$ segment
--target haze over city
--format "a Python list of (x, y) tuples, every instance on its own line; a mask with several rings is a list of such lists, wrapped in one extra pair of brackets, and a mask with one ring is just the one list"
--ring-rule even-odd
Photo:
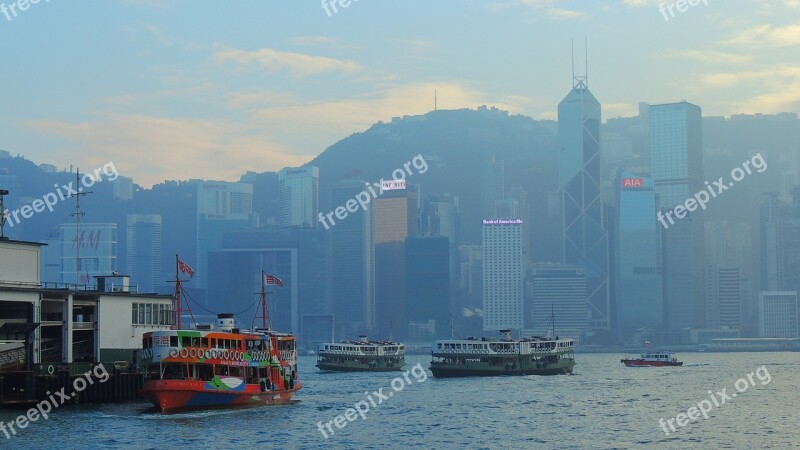
[(207, 0), (0, 0), (0, 53), (5, 71), (0, 104), (0, 438), (15, 448), (161, 448), (177, 446), (271, 448), (795, 448), (799, 440), (797, 407), (800, 335), (800, 0), (317, 0), (219, 2)]

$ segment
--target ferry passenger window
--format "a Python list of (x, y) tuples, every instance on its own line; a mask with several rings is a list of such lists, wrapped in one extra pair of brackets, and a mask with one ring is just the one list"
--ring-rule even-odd
[(209, 347), (209, 339), (207, 338), (201, 338), (202, 347), (207, 348)]
[(173, 347), (177, 347), (178, 345), (178, 337), (176, 336), (170, 336), (170, 346)]
[(181, 346), (184, 347), (190, 347), (191, 345), (191, 338), (187, 336), (184, 336), (181, 340)]

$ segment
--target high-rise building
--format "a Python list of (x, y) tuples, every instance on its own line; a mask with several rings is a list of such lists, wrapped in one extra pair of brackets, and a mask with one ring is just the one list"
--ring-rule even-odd
[(481, 171), (481, 176), (480, 180), (481, 186), (481, 214), (485, 217), (489, 217), (494, 215), (495, 201), (505, 200), (505, 165), (503, 160), (498, 160), (492, 155), (484, 165)]
[(535, 264), (532, 276), (532, 306), (529, 319), (530, 327), (538, 334), (542, 335), (546, 332), (552, 318), (557, 326), (556, 333), (560, 336), (567, 336), (575, 338), (580, 338), (583, 332), (587, 331), (588, 321), (586, 302), (586, 278), (585, 269), (557, 264)]
[(117, 225), (113, 223), (81, 223), (79, 227), (75, 224), (62, 224), (60, 228), (61, 240), (61, 282), (66, 283), (86, 285), (95, 284), (94, 276), (109, 275), (117, 270)]
[(252, 203), (253, 185), (245, 183), (236, 183), (217, 181), (202, 181), (197, 184), (197, 214), (221, 215), (226, 214), (248, 214), (252, 212)]
[(133, 199), (134, 188), (133, 179), (128, 177), (118, 176), (112, 183), (113, 198), (116, 200), (128, 201)]
[(800, 291), (800, 187), (793, 189), (793, 201), (789, 203), (779, 201), (777, 193), (765, 194), (761, 210), (762, 254), (762, 271), (763, 289), (768, 290), (791, 291)]
[(210, 277), (209, 264), (209, 253), (222, 250), (224, 233), (249, 229), (258, 228), (258, 215), (254, 213), (243, 214), (239, 213), (231, 213), (227, 214), (199, 214), (197, 221), (197, 258), (195, 276), (198, 288), (203, 289), (214, 288), (207, 283)]
[(127, 261), (127, 272), (133, 284), (138, 286), (138, 292), (155, 292), (165, 282), (161, 272), (162, 254), (162, 216), (157, 214), (128, 214), (127, 219), (126, 247)]
[(483, 259), (483, 294), (484, 330), (518, 329), (524, 329), (524, 258), (522, 252), (522, 219), (484, 219), (482, 233)]
[(713, 329), (730, 329), (741, 330), (742, 322), (743, 294), (749, 292), (746, 288), (746, 280), (742, 275), (743, 256), (741, 243), (734, 240), (733, 229), (725, 222), (717, 223), (705, 222), (705, 251), (706, 269), (705, 278), (706, 292), (705, 296), (706, 306), (706, 328)]
[(578, 266), (585, 270), (590, 327), (608, 329), (611, 322), (611, 313), (609, 275), (609, 248), (608, 235), (603, 218), (603, 207), (601, 194), (600, 139), (601, 105), (589, 90), (587, 77), (575, 77), (573, 88), (558, 106), (559, 186), (562, 198), (563, 260), (565, 264)]
[(615, 264), (616, 318), (617, 328), (621, 337), (629, 339), (636, 330), (645, 327), (658, 329), (662, 326), (663, 312), (662, 294), (660, 288), (660, 276), (658, 272), (658, 224), (655, 219), (657, 208), (653, 179), (623, 171), (619, 171), (616, 180), (616, 214), (614, 239), (615, 247)]
[(454, 285), (458, 282), (460, 273), (460, 266), (458, 262), (458, 250), (460, 227), (459, 200), (457, 196), (443, 194), (427, 196), (421, 212), (421, 234), (425, 237), (447, 237), (449, 242), (450, 262), (450, 268), (449, 281)]
[[(450, 274), (450, 248), (449, 239), (445, 237), (411, 237), (405, 240), (406, 268), (406, 306), (409, 325), (409, 339), (416, 341), (428, 341), (449, 336), (451, 305), (449, 272)], [(433, 320), (433, 333), (414, 333), (414, 329), (421, 330), (427, 329), (418, 325), (429, 323)]]
[(279, 196), (280, 200), (279, 225), (283, 227), (307, 227), (312, 228), (316, 227), (319, 208), (319, 168), (312, 166), (294, 168), (285, 168), (279, 172)]
[(701, 107), (685, 102), (671, 104), (653, 105), (649, 108), (649, 129), (652, 171), (661, 214), (670, 218), (658, 216), (662, 230), (662, 269), (665, 310), (665, 327), (670, 330), (681, 330), (689, 328), (703, 328), (705, 324), (705, 295), (704, 226), (703, 211), (699, 208), (690, 212), (677, 207), (703, 188), (702, 135)]
[(717, 272), (717, 307), (718, 327), (724, 329), (741, 329), (741, 316), (742, 296), (740, 267), (718, 267)]
[(408, 328), (408, 320), (406, 308), (406, 292), (405, 275), (406, 265), (405, 242), (408, 237), (419, 237), (419, 210), (418, 189), (416, 185), (401, 183), (395, 188), (389, 189), (389, 185), (395, 186), (390, 182), (382, 190), (382, 195), (374, 200), (371, 209), (373, 217), (375, 292), (375, 333), (388, 336), (391, 331), (403, 338)]
[(759, 336), (763, 338), (798, 338), (798, 293), (795, 291), (762, 291), (759, 295)]
[(208, 275), (208, 253), (222, 249), (222, 236), (224, 232), (254, 227), (258, 226), (258, 215), (253, 213), (253, 185), (245, 183), (236, 183), (217, 181), (202, 181), (197, 184), (197, 246), (195, 278), (197, 287), (201, 289), (207, 289)]
[[(374, 254), (371, 211), (358, 210), (348, 215), (345, 220), (338, 221), (330, 230), (331, 257), (329, 265), (333, 280), (332, 297), (337, 336), (348, 338), (373, 329), (375, 316)], [(357, 194), (365, 189), (365, 182), (356, 180), (340, 181), (332, 187), (330, 200), (332, 205), (343, 205)]]
[(521, 184), (515, 184), (510, 187), (507, 198), (516, 202), (517, 212), (517, 217), (523, 220), (523, 227), (522, 231), (523, 235), (523, 252), (530, 258), (532, 254), (532, 251), (530, 243), (530, 224), (532, 219), (530, 216), (530, 209), (528, 201), (528, 195)]

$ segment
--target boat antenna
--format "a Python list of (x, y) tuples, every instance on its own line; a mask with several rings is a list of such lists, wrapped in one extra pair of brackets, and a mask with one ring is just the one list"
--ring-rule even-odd
[[(554, 305), (551, 304), (551, 315), (546, 334), (549, 334), (549, 337), (555, 337), (555, 320), (554, 309)], [(552, 331), (552, 334), (549, 333)]]

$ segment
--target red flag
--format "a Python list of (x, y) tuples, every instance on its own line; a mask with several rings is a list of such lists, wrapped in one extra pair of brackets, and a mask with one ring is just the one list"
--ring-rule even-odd
[(180, 271), (190, 276), (191, 277), (193, 277), (194, 273), (193, 269), (187, 264), (179, 259), (178, 260), (178, 267)]
[(265, 284), (269, 285), (272, 284), (279, 285), (277, 286), (282, 287), (283, 283), (281, 279), (272, 275), (266, 274), (264, 274), (265, 280)]

